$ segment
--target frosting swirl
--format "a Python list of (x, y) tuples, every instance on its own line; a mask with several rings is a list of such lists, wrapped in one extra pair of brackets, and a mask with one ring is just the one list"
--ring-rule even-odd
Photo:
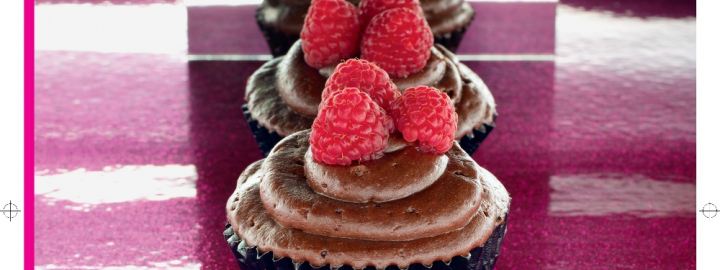
[[(493, 175), (477, 165), (457, 144), (446, 155), (448, 162), (445, 172), (430, 186), (407, 197), (384, 203), (351, 203), (339, 201), (317, 194), (308, 185), (305, 178), (304, 155), (307, 151), (309, 131), (302, 131), (285, 138), (270, 154), (267, 159), (252, 164), (240, 177), (237, 192), (228, 200), (227, 213), (234, 232), (250, 245), (265, 251), (272, 251), (276, 257), (289, 257), (296, 261), (306, 261), (315, 266), (329, 265), (333, 267), (349, 265), (357, 269), (372, 266), (383, 268), (393, 264), (403, 268), (413, 263), (429, 264), (438, 260), (448, 261), (454, 256), (467, 254), (471, 249), (483, 245), (497, 226), (503, 223), (509, 202), (509, 195)], [(330, 232), (321, 229), (324, 224), (341, 225), (340, 231), (331, 228)], [(409, 233), (419, 230), (423, 233)], [(352, 230), (343, 231), (344, 227)], [(287, 219), (294, 214), (295, 218)]]
[[(305, 172), (307, 183), (314, 192), (336, 200), (357, 203), (365, 203), (372, 202), (379, 203), (402, 199), (423, 190), (437, 181), (445, 171), (448, 163), (448, 158), (444, 155), (429, 155), (418, 151), (413, 147), (408, 147), (407, 143), (399, 136), (392, 136), (389, 145), (382, 160), (373, 160), (354, 165), (350, 167), (342, 166), (331, 166), (316, 162), (312, 159), (312, 151), (308, 151), (305, 155)], [(404, 161), (406, 160), (413, 160), (412, 164)]]

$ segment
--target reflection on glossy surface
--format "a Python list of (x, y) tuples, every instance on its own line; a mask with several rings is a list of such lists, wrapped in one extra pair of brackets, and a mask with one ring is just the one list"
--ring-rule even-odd
[(140, 266), (157, 268), (158, 263), (171, 262), (176, 266), (198, 266), (199, 262), (192, 245), (197, 239), (198, 232), (204, 229), (194, 219), (196, 211), (193, 199), (174, 199), (162, 201), (138, 201), (119, 203), (100, 204), (81, 212), (69, 209), (74, 203), (59, 201), (51, 205), (42, 202), (41, 198), (36, 198), (36, 212), (39, 219), (35, 224), (37, 248), (35, 261), (38, 266), (48, 267), (53, 266), (60, 269), (94, 269), (110, 267)]
[[(500, 114), (496, 128), (474, 156), (478, 163), (494, 173), (513, 196), (507, 234), (497, 269), (686, 269), (695, 267), (695, 221), (693, 208), (695, 181), (695, 14), (663, 2), (623, 1), (605, 5), (596, 1), (574, 1), (557, 9), (557, 41), (533, 43), (519, 35), (505, 40), (523, 48), (557, 51), (556, 61), (467, 61), (493, 91)], [(240, 112), (246, 79), (262, 62), (242, 61), (184, 61), (174, 40), (150, 44), (97, 41), (83, 34), (93, 29), (90, 25), (75, 29), (53, 28), (48, 21), (39, 25), (58, 31), (43, 40), (51, 42), (68, 33), (69, 41), (44, 47), (37, 57), (36, 92), (36, 262), (41, 269), (199, 269), (238, 269), (221, 234), (225, 221), (224, 203), (234, 188), (236, 178), (247, 165), (261, 157)], [(149, 27), (148, 33), (167, 27), (171, 36), (187, 27), (175, 22)], [(254, 26), (239, 34), (244, 40), (263, 41)], [(179, 7), (164, 5), (147, 8), (147, 19), (166, 11)], [(118, 17), (107, 16), (104, 21), (116, 27), (118, 37), (126, 35)], [(47, 7), (56, 19), (65, 16), (92, 16), (71, 12), (63, 15), (62, 7)], [(126, 12), (110, 4), (99, 13)], [(518, 3), (495, 3), (508, 12)], [(130, 23), (127, 30), (138, 29), (138, 24)], [(513, 26), (521, 30), (523, 19)], [(468, 31), (469, 40), (479, 37)], [(96, 6), (81, 7), (92, 12)], [(135, 40), (137, 33), (124, 37)], [(631, 11), (621, 12), (626, 4)]]
[[(167, 261), (161, 262), (154, 262), (150, 263), (150, 266), (138, 265), (111, 266), (107, 267), (102, 267), (102, 269), (107, 270), (124, 270), (128, 269), (141, 270), (157, 269), (174, 270), (183, 270), (200, 269), (200, 265), (191, 263), (189, 264), (183, 264), (182, 260), (178, 259), (178, 260)], [(93, 266), (77, 266), (57, 265), (51, 264), (46, 266), (36, 267), (36, 269), (46, 269), (50, 270), (55, 269), (96, 269), (99, 267)]]
[(102, 5), (106, 4), (121, 5), (143, 5), (150, 4), (169, 3), (173, 3), (182, 2), (179, 0), (36, 0), (35, 2), (39, 4), (65, 4), (69, 3), (76, 4), (87, 4)]
[(64, 200), (90, 207), (101, 204), (127, 202), (142, 200), (166, 200), (176, 198), (192, 198), (196, 196), (195, 183), (197, 176), (195, 165), (165, 165), (161, 166), (145, 165), (143, 166), (126, 166), (106, 167), (99, 171), (89, 171), (85, 169), (77, 169), (70, 171), (51, 172), (43, 171), (36, 172), (35, 179), (37, 186), (35, 193), (43, 197), (44, 203), (51, 204), (58, 200)]
[(643, 0), (621, 1), (615, 1), (615, 3), (610, 3), (606, 0), (562, 0), (563, 4), (588, 10), (599, 12), (609, 12), (621, 16), (629, 16), (643, 18), (655, 18), (659, 17), (682, 18), (695, 17), (696, 5), (696, 1), (692, 0)]
[(38, 52), (36, 60), (36, 98), (35, 102), (36, 122), (36, 170), (78, 169), (97, 170), (118, 164), (135, 165), (147, 165), (188, 164), (192, 162), (189, 141), (189, 114), (187, 88), (187, 68), (185, 62), (174, 57), (160, 55), (76, 52)]
[(36, 15), (35, 28), (37, 40), (36, 50), (88, 51), (138, 53), (184, 53), (187, 47), (186, 12), (184, 7), (175, 5), (153, 5), (143, 6), (127, 5), (119, 6), (97, 5), (61, 4), (57, 5), (40, 5), (35, 8)]
[(596, 175), (564, 175), (562, 176), (551, 176), (549, 185), (551, 189), (549, 215), (554, 216), (608, 216), (616, 214), (650, 218), (655, 217), (690, 217), (694, 216), (695, 200), (695, 185), (687, 183), (678, 183), (646, 178), (640, 175), (612, 175), (608, 176)]
[[(650, 137), (677, 142), (695, 141), (695, 18), (670, 19), (666, 18), (640, 18), (614, 15), (606, 12), (593, 12), (567, 7), (559, 7), (561, 14), (558, 19), (559, 42), (557, 64), (557, 99), (564, 104), (556, 108), (557, 127), (565, 140), (581, 141), (614, 139), (613, 141), (641, 140)], [(588, 148), (598, 147), (607, 148), (604, 144), (586, 144)]]

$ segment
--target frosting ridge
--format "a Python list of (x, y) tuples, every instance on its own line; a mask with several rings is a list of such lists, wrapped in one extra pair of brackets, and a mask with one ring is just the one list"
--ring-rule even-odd
[(336, 200), (355, 203), (366, 203), (370, 202), (379, 203), (392, 201), (405, 198), (425, 189), (437, 181), (445, 171), (448, 163), (448, 157), (444, 155), (438, 155), (423, 153), (413, 146), (408, 145), (399, 135), (391, 136), (389, 147), (382, 158), (348, 166), (335, 166), (319, 163), (313, 160), (311, 150), (305, 154), (305, 173), (308, 185), (317, 193)]

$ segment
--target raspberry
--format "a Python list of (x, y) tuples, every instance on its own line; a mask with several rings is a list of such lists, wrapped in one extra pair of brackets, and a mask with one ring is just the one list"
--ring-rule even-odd
[(322, 100), (326, 99), (334, 93), (348, 87), (355, 87), (366, 93), (382, 108), (387, 112), (389, 112), (391, 102), (401, 94), (386, 72), (373, 63), (360, 59), (350, 59), (338, 65), (333, 73), (326, 82), (322, 95)]
[(336, 92), (321, 102), (319, 112), (313, 123), (310, 138), (311, 150), (315, 161), (333, 165), (347, 165), (356, 160), (369, 160), (379, 158), (388, 144), (389, 132), (388, 127), (392, 121), (380, 107), (372, 100), (368, 94), (356, 88), (346, 88)]
[(384, 11), (372, 18), (364, 33), (361, 46), (361, 52), (362, 58), (375, 63), (393, 76), (403, 78), (413, 73), (422, 70), (430, 56), (430, 49), (433, 43), (433, 36), (430, 28), (424, 18), (411, 10), (403, 8), (395, 8)]
[(332, 65), (343, 59), (357, 55), (358, 51), (360, 36), (359, 13), (356, 7), (344, 0), (313, 0), (306, 16), (301, 34), (302, 46), (305, 61), (309, 65), (316, 68), (320, 68)]
[(422, 9), (418, 0), (362, 0), (359, 4), (359, 9), (361, 29), (364, 29), (372, 18), (383, 11), (394, 8), (406, 8), (414, 11), (421, 15), (423, 14)]
[(402, 134), (404, 139), (409, 142), (417, 141), (422, 151), (439, 154), (444, 153), (452, 147), (454, 139), (454, 135), (457, 128), (457, 115), (452, 102), (447, 94), (435, 88), (426, 86), (419, 86), (406, 89), (402, 95), (393, 104), (392, 114), (396, 127)]

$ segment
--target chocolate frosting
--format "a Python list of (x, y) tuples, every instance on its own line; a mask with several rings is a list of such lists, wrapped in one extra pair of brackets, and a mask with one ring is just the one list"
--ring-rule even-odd
[[(298, 40), (290, 49), (287, 55), (272, 60), (266, 63), (250, 77), (246, 90), (246, 98), (251, 115), (264, 127), (283, 136), (302, 130), (310, 128), (317, 111), (326, 79), (318, 70), (309, 66), (304, 62), (302, 49)], [(400, 90), (419, 85), (429, 85), (446, 92), (455, 103), (459, 121), (456, 140), (471, 133), (473, 129), (482, 128), (484, 124), (492, 125), (495, 113), (495, 102), (488, 88), (474, 72), (458, 61), (455, 55), (440, 45), (435, 45), (431, 50), (431, 56), (425, 68), (419, 72), (402, 79), (397, 78), (393, 79)]]
[[(482, 191), (477, 179), (477, 172), (472, 161), (460, 148), (454, 148), (445, 155), (450, 159), (444, 172), (434, 184), (419, 192), (403, 199), (375, 204), (364, 204), (343, 202), (317, 193), (308, 185), (305, 177), (307, 169), (312, 167), (304, 164), (308, 147), (307, 138), (308, 131), (303, 131), (293, 139), (278, 143), (263, 164), (267, 171), (260, 185), (262, 200), (270, 215), (281, 225), (297, 228), (310, 233), (338, 237), (374, 240), (385, 240), (404, 241), (433, 236), (461, 228), (467, 224), (479, 205)], [(390, 179), (401, 177), (405, 172), (390, 172)], [(436, 203), (437, 196), (443, 197), (443, 203)], [(394, 159), (399, 162), (410, 163), (414, 161)], [(407, 147), (408, 151), (419, 152), (413, 147)], [(375, 162), (385, 162), (385, 157)], [(353, 167), (345, 167), (349, 172)]]
[[(379, 203), (402, 199), (423, 190), (437, 181), (446, 170), (449, 158), (445, 155), (434, 155), (423, 153), (408, 144), (396, 133), (389, 140), (389, 146), (382, 159), (369, 161), (353, 165), (349, 168), (345, 166), (333, 166), (315, 162), (312, 157), (312, 151), (308, 151), (305, 155), (305, 174), (307, 183), (314, 192), (336, 200), (358, 203), (374, 202)], [(404, 162), (410, 159), (414, 162)]]
[(425, 17), (432, 30), (434, 35), (438, 36), (442, 36), (469, 25), (475, 13), (470, 4), (462, 0), (420, 0)]
[(282, 98), (292, 110), (305, 116), (314, 117), (317, 113), (323, 89), (327, 78), (321, 75), (318, 69), (316, 69), (306, 64), (302, 50), (299, 42), (296, 42), (290, 49), (288, 54), (285, 55), (278, 66), (276, 87), (279, 94)]
[[(405, 198), (383, 203), (350, 203), (339, 201), (314, 193), (304, 178), (305, 172), (304, 156), (308, 149), (309, 131), (302, 131), (285, 138), (273, 150), (267, 159), (251, 164), (240, 177), (237, 190), (227, 203), (227, 215), (234, 232), (251, 246), (257, 246), (262, 252), (272, 251), (275, 257), (288, 257), (297, 262), (307, 261), (314, 266), (329, 265), (333, 267), (348, 265), (357, 269), (372, 266), (382, 269), (393, 264), (403, 269), (413, 263), (429, 264), (438, 260), (447, 261), (455, 256), (467, 254), (474, 247), (482, 246), (497, 226), (503, 223), (508, 209), (509, 199), (507, 192), (492, 174), (478, 166), (457, 144), (445, 155), (448, 159), (446, 173), (430, 186)], [(367, 239), (347, 236), (343, 237), (336, 236), (337, 232), (323, 233), (304, 226), (309, 223), (315, 226), (321, 226), (325, 223), (346, 225), (361, 217), (365, 224), (355, 224), (357, 231), (371, 231)], [(386, 237), (395, 227), (386, 225), (395, 223), (417, 230), (425, 230), (423, 237), (404, 240)], [(460, 227), (451, 226), (447, 219), (455, 219), (447, 212), (463, 215), (468, 209), (469, 213)], [(304, 217), (299, 220), (289, 220), (278, 218), (280, 213), (295, 212)], [(424, 226), (433, 228), (434, 224), (443, 224), (438, 232), (428, 233)], [(464, 189), (474, 190), (470, 196), (462, 193)], [(411, 159), (402, 162), (412, 163)], [(412, 148), (404, 147), (400, 151)], [(459, 211), (452, 208), (464, 209)]]
[[(420, 0), (424, 15), (428, 22), (434, 35), (441, 36), (467, 26), (471, 21), (474, 15), (474, 11), (468, 2), (461, 0)], [(261, 16), (257, 17), (262, 19), (259, 23), (272, 26), (279, 31), (292, 36), (299, 36), (303, 25), (305, 16), (309, 7), (311, 0), (264, 0), (258, 10)], [(349, 2), (357, 5), (359, 1), (353, 0)]]
[(254, 72), (248, 80), (245, 96), (249, 110), (253, 118), (259, 122), (259, 124), (266, 128), (271, 132), (275, 132), (282, 136), (286, 136), (294, 132), (310, 128), (315, 117), (308, 117), (291, 110), (279, 94), (276, 85), (278, 64), (284, 59), (280, 57), (267, 62)]

